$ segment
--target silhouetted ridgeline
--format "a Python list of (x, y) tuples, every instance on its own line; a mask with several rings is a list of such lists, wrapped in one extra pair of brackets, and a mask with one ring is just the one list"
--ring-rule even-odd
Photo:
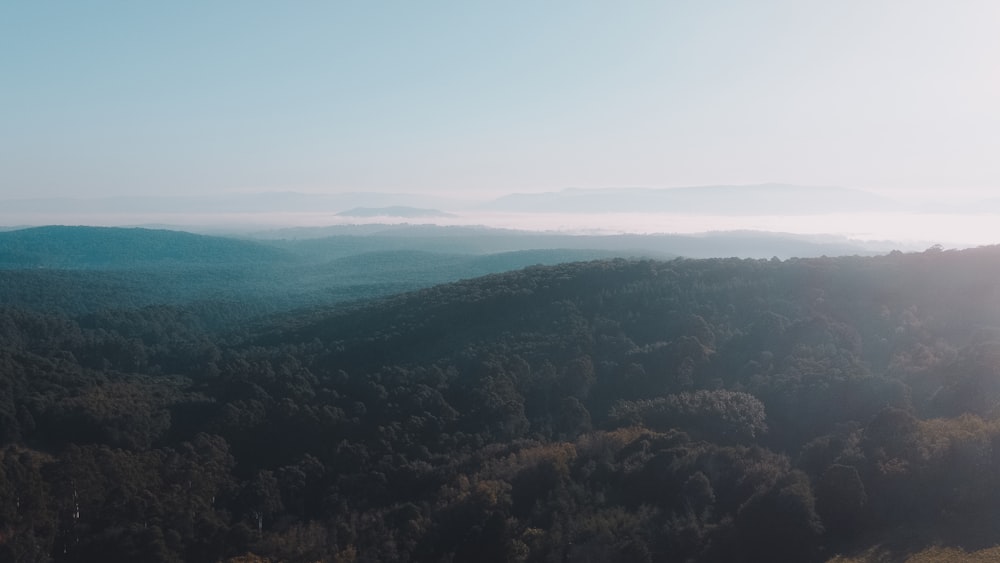
[(896, 556), (938, 543), (975, 548), (1000, 543), (994, 523), (1000, 497), (1000, 247), (861, 258), (777, 260), (611, 260), (535, 267), (448, 284), (344, 308), (316, 308), (289, 313), (249, 328), (209, 324), (195, 311), (163, 305), (66, 314), (26, 306), (0, 308), (0, 561), (218, 561), (248, 553), (286, 561), (820, 561), (877, 544)]

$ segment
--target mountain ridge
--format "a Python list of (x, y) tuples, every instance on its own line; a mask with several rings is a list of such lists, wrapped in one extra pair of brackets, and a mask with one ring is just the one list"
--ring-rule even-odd
[(900, 210), (900, 203), (876, 194), (850, 188), (802, 186), (787, 184), (756, 184), (752, 185), (725, 185), (667, 188), (643, 188), (587, 189), (571, 188), (554, 192), (510, 194), (481, 205), (480, 209), (527, 213), (550, 212), (581, 213), (653, 213), (727, 215), (801, 215), (873, 211)]

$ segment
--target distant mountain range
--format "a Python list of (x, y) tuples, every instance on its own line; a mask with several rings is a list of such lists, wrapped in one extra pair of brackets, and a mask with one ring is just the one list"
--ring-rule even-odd
[[(900, 201), (865, 191), (835, 187), (815, 187), (780, 184), (662, 188), (568, 189), (554, 192), (510, 194), (487, 201), (397, 193), (352, 193), (328, 194), (281, 192), (214, 196), (23, 199), (0, 201), (0, 233), (13, 231), (11, 225), (110, 225), (187, 231), (255, 239), (301, 239), (366, 235), (440, 238), (445, 252), (502, 252), (544, 248), (583, 248), (622, 251), (663, 252), (687, 256), (803, 256), (851, 254), (859, 251), (919, 250), (936, 243), (959, 247), (993, 242), (991, 221), (994, 214), (1000, 214), (1000, 199), (946, 202)], [(760, 231), (821, 232), (817, 229), (859, 238), (898, 241), (884, 244), (874, 243), (861, 247), (845, 238), (824, 239), (795, 235), (761, 235)], [(693, 233), (725, 232), (699, 237), (662, 234), (659, 239), (635, 235), (607, 238), (608, 233)], [(384, 237), (373, 251), (413, 248), (406, 240), (386, 248)], [(542, 235), (567, 237), (563, 242), (549, 237), (527, 244)], [(588, 240), (571, 234), (600, 234)]]
[(433, 209), (418, 208), (406, 206), (388, 206), (386, 207), (359, 207), (337, 213), (337, 216), (366, 218), (377, 217), (418, 218), (456, 217), (456, 215)]
[(836, 213), (941, 213), (964, 214), (1000, 213), (1000, 199), (927, 203), (894, 199), (856, 189), (792, 185), (772, 183), (753, 185), (725, 185), (669, 188), (642, 188), (570, 189), (539, 193), (513, 193), (487, 201), (409, 193), (356, 192), (335, 194), (275, 192), (197, 196), (155, 197), (51, 198), (11, 199), (0, 201), (0, 224), (30, 224), (46, 214), (77, 218), (78, 222), (92, 224), (86, 217), (113, 217), (113, 224), (131, 220), (130, 225), (140, 224), (133, 217), (163, 217), (167, 223), (172, 215), (189, 218), (205, 217), (205, 227), (212, 217), (263, 216), (271, 214), (328, 214), (332, 217), (368, 218), (375, 217), (468, 219), (473, 225), (482, 213), (537, 214), (541, 213), (586, 214), (627, 213), (732, 216), (818, 215)]
[(720, 215), (800, 215), (899, 210), (899, 202), (863, 191), (833, 187), (809, 187), (779, 184), (762, 184), (737, 186), (708, 186), (658, 189), (640, 188), (593, 189), (568, 189), (556, 192), (515, 194), (508, 195), (482, 205), (480, 209), (524, 213), (542, 212), (581, 213), (654, 213)]

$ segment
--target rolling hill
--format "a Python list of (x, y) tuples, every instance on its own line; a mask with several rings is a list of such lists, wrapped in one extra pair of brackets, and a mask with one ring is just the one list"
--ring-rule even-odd
[[(326, 304), (225, 326), (206, 325), (193, 310), (165, 305), (99, 310), (79, 316), (0, 306), (0, 527), (3, 560), (116, 561), (152, 560), (557, 561), (827, 561), (989, 553), (1000, 541), (993, 522), (1000, 502), (997, 364), (1000, 357), (1000, 248), (968, 250), (817, 259), (604, 260), (529, 267), (344, 306)], [(388, 254), (380, 258), (412, 267), (441, 257)], [(74, 292), (70, 278), (50, 290)]]
[(199, 235), (180, 231), (133, 228), (117, 228), (70, 226), (47, 226), (0, 232), (0, 268), (35, 268), (106, 269), (197, 264), (223, 265), (228, 264), (290, 263), (295, 259), (292, 255), (273, 247), (255, 242), (230, 238)]

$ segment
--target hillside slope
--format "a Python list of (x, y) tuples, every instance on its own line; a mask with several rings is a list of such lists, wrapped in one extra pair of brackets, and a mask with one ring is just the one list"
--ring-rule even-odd
[(272, 318), (243, 336), (216, 332), (189, 313), (162, 306), (73, 317), (0, 309), (0, 439), (5, 443), (0, 474), (0, 559), (217, 561), (249, 552), (281, 561), (822, 561), (838, 554), (886, 553), (889, 559), (940, 547), (942, 553), (971, 552), (1000, 544), (1000, 536), (991, 525), (1000, 503), (1000, 247), (964, 251), (804, 260), (610, 260), (534, 267), (444, 285), (344, 308), (320, 308)]
[(145, 266), (192, 264), (246, 264), (280, 262), (291, 262), (292, 255), (268, 245), (223, 237), (214, 237), (177, 231), (133, 228), (87, 227), (77, 226), (45, 226), (0, 232), (0, 268), (118, 269)]
[(421, 250), (422, 244), (402, 241), (395, 250), (370, 251), (359, 237), (322, 241), (302, 251), (294, 242), (280, 248), (268, 243), (166, 230), (53, 226), (0, 232), (0, 304), (53, 313), (84, 314), (107, 308), (123, 308), (165, 304), (194, 307), (204, 316), (239, 322), (263, 315), (322, 304), (359, 301), (531, 265), (616, 256), (615, 250), (559, 249), (477, 254), (446, 253)]

